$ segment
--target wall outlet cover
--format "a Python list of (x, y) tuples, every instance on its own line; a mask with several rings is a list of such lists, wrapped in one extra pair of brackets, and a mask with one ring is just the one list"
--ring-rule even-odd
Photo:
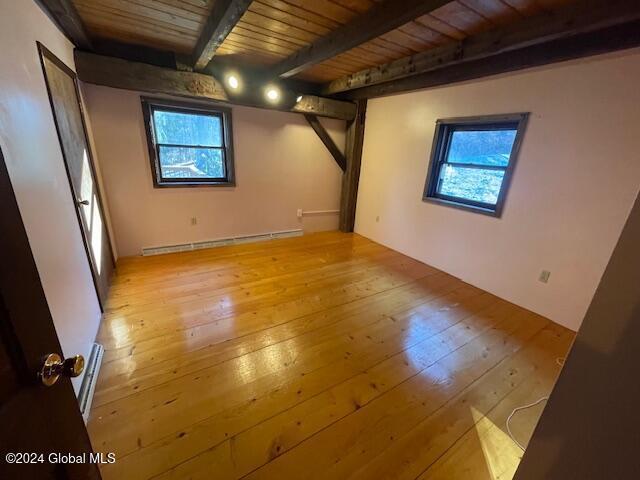
[(549, 271), (543, 270), (540, 275), (539, 277), (539, 281), (543, 283), (548, 283), (551, 272)]

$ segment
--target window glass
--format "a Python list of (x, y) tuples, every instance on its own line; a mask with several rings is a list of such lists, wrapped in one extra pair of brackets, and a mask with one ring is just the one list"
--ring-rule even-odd
[(443, 195), (471, 200), (477, 202), (496, 205), (504, 176), (504, 170), (487, 170), (446, 165), (441, 170), (438, 192)]
[(221, 147), (223, 139), (221, 118), (219, 116), (200, 114), (184, 113), (162, 110), (154, 110), (154, 121), (158, 144)]
[(460, 163), (480, 165), (499, 166), (507, 167), (509, 159), (517, 131), (515, 130), (483, 130), (477, 131), (463, 130), (453, 131), (450, 144), (447, 161), (453, 163)]
[(223, 153), (221, 149), (211, 149), (187, 147), (177, 147), (160, 145), (159, 150), (161, 174), (163, 178), (221, 178), (225, 177)]

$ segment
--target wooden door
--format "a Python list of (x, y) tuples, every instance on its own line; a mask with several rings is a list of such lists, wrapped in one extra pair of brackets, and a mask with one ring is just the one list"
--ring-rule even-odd
[(64, 64), (42, 45), (38, 44), (41, 60), (54, 119), (72, 192), (74, 202), (101, 307), (105, 304), (114, 267), (114, 262), (98, 187), (91, 152), (89, 148), (79, 92), (75, 73)]
[[(59, 460), (48, 456), (53, 453), (77, 455), (86, 454), (87, 461), (92, 450), (90, 442), (70, 379), (62, 376), (52, 387), (45, 387), (37, 374), (45, 356), (51, 353), (62, 353), (19, 211), (3, 157), (0, 150), (0, 249), (2, 256), (0, 263), (0, 427), (0, 479), (100, 479), (96, 463), (55, 463)], [(34, 463), (10, 463), (18, 460)]]

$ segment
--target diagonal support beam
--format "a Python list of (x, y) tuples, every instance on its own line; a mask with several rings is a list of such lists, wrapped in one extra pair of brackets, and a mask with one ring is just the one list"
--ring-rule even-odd
[(344, 172), (346, 169), (346, 159), (344, 154), (342, 153), (319, 120), (316, 115), (308, 114), (304, 114), (304, 117), (331, 154), (338, 165)]
[(292, 76), (313, 65), (333, 57), (397, 28), (450, 2), (450, 0), (385, 0), (371, 8), (363, 14), (325, 36), (320, 38), (310, 45), (296, 52), (275, 66), (272, 70), (273, 75), (285, 78)]
[(92, 50), (92, 45), (90, 39), (85, 29), (82, 21), (74, 5), (71, 0), (36, 0), (37, 2), (54, 21), (68, 38), (72, 41), (75, 46), (87, 50)]
[[(538, 60), (553, 59), (561, 52), (552, 47), (553, 43), (587, 34), (604, 30), (640, 20), (640, 2), (632, 2), (628, 0), (586, 0), (559, 10), (524, 19), (511, 25), (472, 36), (461, 41), (438, 47), (382, 65), (368, 69), (340, 78), (325, 85), (322, 90), (323, 94), (330, 95), (370, 87), (366, 91), (375, 92), (373, 86), (380, 85), (380, 91), (393, 91), (392, 82), (430, 72), (442, 71), (447, 67), (459, 66), (458, 70), (463, 70), (465, 62), (471, 67), (473, 61), (489, 60), (512, 52), (514, 56), (512, 64), (517, 64), (522, 60), (517, 52), (537, 46), (549, 45), (548, 52)], [(588, 54), (592, 49), (591, 43), (585, 41), (583, 51)], [(581, 53), (580, 43), (576, 43), (573, 47), (577, 56)], [(391, 90), (386, 90), (381, 84), (388, 84)], [(603, 36), (602, 41), (604, 46), (607, 40)], [(628, 44), (621, 41), (622, 48)]]
[(252, 0), (215, 0), (213, 8), (201, 33), (194, 50), (193, 59), (194, 68), (199, 71), (204, 69), (212, 59), (217, 49), (221, 45), (252, 2)]

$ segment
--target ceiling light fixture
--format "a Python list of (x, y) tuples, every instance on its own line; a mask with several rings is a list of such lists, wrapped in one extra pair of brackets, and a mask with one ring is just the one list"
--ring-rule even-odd
[(270, 86), (266, 88), (266, 96), (267, 100), (274, 103), (278, 101), (280, 97), (280, 92), (278, 88), (274, 86)]
[(236, 76), (232, 74), (227, 77), (227, 83), (229, 87), (235, 90), (237, 90), (238, 89), (240, 84), (239, 80)]

